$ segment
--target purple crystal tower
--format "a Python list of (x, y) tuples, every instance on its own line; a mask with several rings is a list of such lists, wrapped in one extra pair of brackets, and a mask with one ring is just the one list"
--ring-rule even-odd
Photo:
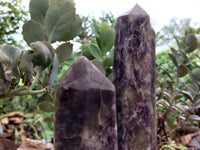
[(84, 57), (79, 57), (75, 62), (65, 74), (60, 81), (57, 87), (56, 116), (55, 125), (55, 150), (117, 150), (117, 138), (116, 115), (116, 111), (115, 90), (114, 86), (93, 64)]
[(118, 18), (116, 26), (115, 52), (114, 57), (114, 69), (113, 73), (114, 81), (113, 81), (116, 88), (117, 114), (118, 136), (118, 144), (119, 150), (156, 150), (156, 119), (155, 96), (155, 35), (153, 29), (151, 29), (150, 20), (149, 16), (140, 6), (136, 4), (134, 8), (130, 12), (123, 15)]

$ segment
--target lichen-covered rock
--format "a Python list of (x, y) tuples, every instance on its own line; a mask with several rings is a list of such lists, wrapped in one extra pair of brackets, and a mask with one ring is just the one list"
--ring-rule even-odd
[(119, 17), (117, 21), (116, 28), (115, 50), (114, 59), (114, 70), (113, 74), (114, 84), (116, 88), (117, 113), (118, 135), (118, 142), (119, 150), (156, 150), (156, 119), (155, 96), (155, 40), (154, 38), (155, 34), (151, 28), (149, 15), (137, 4), (131, 11)]
[(115, 90), (114, 86), (94, 65), (84, 57), (79, 57), (75, 62), (65, 74), (60, 81), (57, 87), (56, 115), (55, 126), (55, 149), (58, 150), (117, 150), (117, 138), (116, 115)]

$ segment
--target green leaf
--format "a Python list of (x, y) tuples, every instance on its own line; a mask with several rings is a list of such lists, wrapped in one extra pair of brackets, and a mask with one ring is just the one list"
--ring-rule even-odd
[(51, 69), (51, 66), (50, 66), (46, 68), (41, 72), (39, 80), (40, 86), (45, 87), (49, 86), (49, 78), (50, 74), (49, 76), (50, 72), (49, 70)]
[(176, 42), (178, 46), (179, 50), (181, 50), (181, 46), (179, 41), (178, 40), (176, 36), (174, 36)]
[(170, 53), (168, 53), (168, 55), (176, 67), (178, 66), (178, 64), (176, 59), (174, 55)]
[(114, 57), (114, 47), (109, 51), (109, 55), (107, 56), (111, 57)]
[(4, 74), (3, 66), (1, 62), (0, 63), (0, 95), (5, 93), (3, 92), (6, 91), (9, 89), (10, 85), (9, 81), (6, 80)]
[(56, 95), (54, 92), (50, 91), (49, 91), (47, 92), (46, 92), (40, 97), (39, 98), (40, 101), (46, 101), (54, 103), (56, 98), (53, 96), (57, 96)]
[(195, 68), (192, 72), (193, 77), (195, 81), (199, 84), (200, 82), (200, 68)]
[(72, 44), (68, 42), (65, 43), (61, 45), (56, 49), (56, 53), (58, 57), (60, 65), (62, 63), (63, 63), (68, 59), (69, 59), (72, 53), (72, 50), (73, 44)]
[(75, 15), (75, 10), (74, 3), (69, 0), (58, 0), (50, 6), (46, 13), (45, 22), (45, 26), (44, 24), (45, 31), (48, 37), (48, 40), (50, 43), (58, 41), (67, 41), (73, 39), (77, 34), (81, 25), (81, 23), (80, 19), (78, 15)]
[(105, 70), (111, 67), (112, 65), (113, 67), (113, 57), (106, 57), (103, 62), (103, 66)]
[(196, 115), (190, 115), (190, 117), (189, 118), (193, 120), (200, 121), (200, 116)]
[(96, 59), (91, 61), (104, 75), (104, 70), (102, 62)]
[(102, 51), (105, 56), (107, 51), (108, 52), (114, 45), (115, 39), (115, 30), (113, 28), (109, 28), (107, 29), (101, 34), (99, 38)]
[(93, 38), (90, 43), (92, 43), (98, 45), (97, 40), (96, 38)]
[(198, 44), (198, 42), (196, 36), (193, 34), (188, 34), (186, 37), (186, 53), (190, 53), (194, 51), (196, 48), (197, 50)]
[(71, 40), (78, 35), (78, 34), (81, 30), (81, 27), (80, 29), (82, 22), (82, 21), (80, 17), (78, 16), (80, 15), (76, 15), (75, 21), (76, 20), (71, 28), (60, 40), (62, 41), (66, 41)]
[(189, 71), (189, 76), (191, 80), (193, 83), (193, 84), (198, 85), (200, 85), (200, 78), (199, 74), (200, 68), (196, 68), (192, 71)]
[(21, 52), (21, 50), (17, 48), (10, 46), (5, 46), (1, 48), (0, 49), (0, 62), (2, 63), (2, 67), (4, 74), (5, 79), (10, 82), (10, 83), (14, 85), (18, 83), (20, 79), (19, 70), (18, 65)]
[(186, 64), (187, 62), (188, 64), (189, 60), (187, 56), (183, 51), (184, 50), (180, 50), (181, 57), (182, 63)]
[(182, 94), (178, 94), (174, 96), (174, 100), (180, 99), (182, 96)]
[(52, 55), (50, 51), (46, 45), (47, 44), (42, 43), (44, 42), (38, 41), (37, 42), (31, 43), (30, 46), (33, 50), (34, 51), (33, 53), (33, 57), (32, 61), (35, 68), (35, 66), (40, 66), (42, 70), (43, 69), (44, 69), (51, 63), (52, 59)]
[(185, 28), (185, 35), (187, 35), (191, 33), (194, 33), (194, 35), (196, 31), (195, 28), (191, 27), (189, 27), (189, 26)]
[(87, 51), (83, 51), (82, 54), (82, 56), (84, 56), (88, 58), (90, 60), (94, 60), (95, 58), (88, 49)]
[(29, 20), (31, 21), (27, 21), (23, 26), (23, 30), (22, 32), (24, 40), (26, 41), (29, 46), (30, 44), (30, 43), (38, 41), (45, 41), (46, 39), (44, 30), (41, 25), (37, 22), (33, 20)]
[(194, 97), (193, 96), (190, 92), (182, 90), (178, 92), (182, 93), (185, 97), (186, 97), (191, 100), (194, 100)]
[(54, 112), (55, 110), (55, 105), (53, 103), (46, 101), (42, 102), (39, 104), (40, 109), (46, 112)]
[(21, 74), (22, 80), (25, 85), (30, 85), (32, 83), (33, 77), (33, 65), (31, 59), (31, 52), (29, 51), (27, 51), (23, 53), (21, 57), (19, 67)]
[(49, 91), (51, 89), (52, 85), (53, 85), (56, 78), (57, 73), (59, 64), (59, 61), (56, 52), (55, 54), (53, 64), (53, 66), (51, 72), (49, 83)]
[(91, 28), (96, 37), (99, 37), (100, 35), (99, 31), (99, 27), (97, 23), (93, 23), (91, 26)]
[(174, 80), (174, 79), (166, 69), (161, 66), (158, 67), (159, 70), (162, 69), (164, 74), (165, 74), (171, 79), (172, 79), (173, 82)]
[(81, 46), (81, 50), (82, 52), (90, 50), (89, 49), (88, 45), (89, 46), (88, 44), (84, 44)]
[(164, 99), (160, 99), (156, 101), (156, 105), (162, 106), (166, 108), (169, 108), (170, 104)]
[(42, 25), (44, 25), (44, 21), (47, 9), (48, 9), (49, 5), (49, 4), (48, 0), (30, 0), (29, 7), (29, 11), (31, 16), (31, 20), (32, 19), (38, 22)]
[(183, 112), (184, 113), (185, 113), (185, 109), (180, 106), (179, 106), (175, 104), (175, 105), (172, 106), (173, 109), (177, 111), (179, 110)]
[(49, 0), (49, 5), (53, 4), (56, 0)]
[(43, 41), (43, 43), (47, 46), (50, 51), (52, 55), (53, 57), (55, 53), (55, 51), (53, 47), (52, 47), (51, 43), (50, 43), (47, 41)]
[(111, 27), (107, 24), (109, 23), (104, 22), (100, 24), (99, 27), (99, 33), (102, 34), (105, 30), (110, 28)]
[(101, 51), (98, 47), (98, 46), (92, 43), (90, 43), (89, 48), (90, 51), (93, 56), (97, 59), (102, 61), (103, 59), (103, 55)]
[(166, 99), (170, 100), (172, 97), (173, 96), (169, 93), (165, 91), (164, 90), (163, 95), (164, 95)]
[(47, 117), (43, 118), (43, 121), (46, 122), (54, 122), (55, 120), (55, 118), (53, 117)]
[(177, 77), (180, 77), (178, 78), (185, 76), (188, 72), (188, 68), (183, 64), (182, 64), (178, 66), (177, 69)]
[(173, 83), (168, 80), (166, 80), (166, 86), (167, 86), (169, 90), (173, 91), (173, 84), (172, 86)]
[(180, 57), (178, 53), (175, 49), (171, 47), (171, 49), (170, 47), (171, 51), (178, 61), (180, 61)]
[(194, 105), (193, 103), (193, 108), (200, 108), (200, 99), (199, 100), (198, 99)]
[(81, 55), (86, 57), (90, 60), (94, 60), (95, 58), (90, 52), (89, 48), (89, 44), (83, 44), (81, 47)]
[(156, 105), (163, 104), (165, 100), (163, 99), (159, 99), (156, 101)]
[(190, 93), (192, 93), (192, 95), (198, 95), (199, 93), (199, 89), (198, 85), (194, 84), (189, 84), (191, 83), (187, 84), (186, 85), (186, 86)]
[(176, 37), (177, 36), (174, 36), (179, 49), (179, 50), (181, 57), (182, 64), (183, 62), (184, 64), (188, 62), (189, 61), (186, 55), (183, 51), (181, 47), (180, 43)]

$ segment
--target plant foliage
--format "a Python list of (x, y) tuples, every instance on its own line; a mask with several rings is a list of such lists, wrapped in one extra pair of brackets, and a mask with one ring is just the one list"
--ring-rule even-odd
[(0, 0), (0, 38), (0, 45), (7, 44), (11, 45), (15, 45), (20, 46), (19, 41), (15, 39), (15, 38), (18, 33), (20, 27), (23, 22), (24, 21), (25, 21), (27, 17), (27, 13), (25, 10), (25, 8), (22, 3), (22, 0), (11, 0), (7, 1), (3, 0)]
[[(22, 50), (12, 46), (4, 46), (0, 47), (0, 98), (2, 98), (6, 101), (11, 100), (15, 96), (19, 96), (37, 94), (42, 93), (42, 97), (45, 97), (47, 102), (43, 102), (39, 105), (41, 109), (45, 108), (45, 110), (50, 111), (54, 106), (53, 102), (55, 101), (55, 93), (54, 89), (51, 89), (54, 83), (59, 66), (68, 59), (69, 59), (72, 52), (72, 45), (69, 41), (78, 35), (81, 25), (81, 20), (79, 16), (75, 13), (75, 5), (73, 1), (69, 0), (59, 0), (55, 1), (41, 0), (43, 1), (35, 0), (30, 0), (29, 6), (29, 10), (31, 18), (30, 20), (24, 23), (23, 28), (22, 34), (25, 41), (30, 46), (30, 50)], [(63, 43), (55, 49), (51, 44), (58, 41)], [(45, 103), (47, 107), (43, 107)]]
[[(200, 43), (198, 39), (199, 29), (195, 29), (190, 27), (185, 28), (185, 35), (178, 40), (176, 37), (174, 37), (177, 44), (177, 48), (171, 48), (171, 52), (168, 53), (169, 59), (171, 60), (170, 64), (167, 69), (159, 66), (157, 67), (160, 71), (161, 68), (167, 76), (164, 81), (157, 78), (157, 95), (158, 117), (158, 133), (163, 132), (167, 138), (169, 136), (171, 137), (178, 132), (178, 126), (182, 126), (185, 122), (189, 122), (194, 125), (199, 123), (194, 121), (200, 121), (199, 112), (199, 101), (200, 93), (199, 95), (200, 79), (200, 73), (199, 58), (198, 54), (200, 49), (199, 44)], [(160, 75), (158, 73), (158, 78)]]

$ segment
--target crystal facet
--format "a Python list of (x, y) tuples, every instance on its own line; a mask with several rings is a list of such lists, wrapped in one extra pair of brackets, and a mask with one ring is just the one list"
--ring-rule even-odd
[(115, 90), (114, 85), (85, 57), (81, 56), (75, 62), (65, 74), (60, 81), (57, 87), (56, 117), (55, 124), (55, 149), (59, 150), (117, 150), (117, 138), (116, 115), (116, 111)]
[(116, 28), (116, 34), (115, 45), (113, 78), (114, 80), (113, 82), (116, 88), (117, 114), (118, 136), (118, 144), (119, 150), (156, 150), (156, 119), (155, 96), (155, 34), (151, 28), (149, 15), (138, 5), (137, 5), (127, 14), (120, 16), (117, 21)]

